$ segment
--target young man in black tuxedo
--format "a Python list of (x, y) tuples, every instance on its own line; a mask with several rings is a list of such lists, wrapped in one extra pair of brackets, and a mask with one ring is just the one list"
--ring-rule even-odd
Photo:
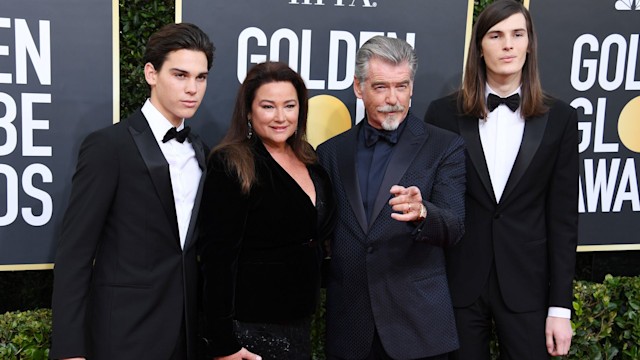
[(570, 322), (577, 236), (578, 135), (576, 111), (565, 103), (545, 96), (542, 91), (537, 70), (537, 41), (530, 15), (521, 3), (513, 0), (498, 0), (487, 7), (480, 15), (473, 30), (462, 88), (458, 93), (435, 101), (430, 105), (426, 115), (427, 122), (458, 133), (464, 137), (467, 148), (467, 181), (465, 235), (460, 243), (447, 251), (447, 268), (461, 345), (453, 359), (489, 359), (489, 343), (493, 320), (496, 327), (501, 359), (541, 359), (568, 353), (572, 335)]
[(76, 172), (73, 178), (70, 202), (63, 221), (61, 237), (57, 250), (54, 273), (52, 359), (195, 359), (196, 322), (197, 270), (194, 234), (205, 169), (205, 146), (198, 136), (190, 132), (183, 121), (193, 116), (200, 104), (207, 86), (207, 76), (212, 64), (214, 47), (206, 34), (193, 24), (169, 24), (149, 37), (144, 57), (144, 74), (150, 89), (150, 97), (143, 106), (128, 118), (114, 125), (90, 134), (81, 145)]

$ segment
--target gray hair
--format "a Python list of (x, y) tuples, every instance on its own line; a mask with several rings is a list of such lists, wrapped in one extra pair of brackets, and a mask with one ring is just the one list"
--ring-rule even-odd
[(408, 63), (411, 75), (411, 81), (413, 81), (417, 70), (418, 62), (417, 56), (413, 48), (405, 40), (382, 36), (375, 36), (363, 44), (356, 54), (355, 75), (362, 87), (367, 78), (369, 67), (369, 61), (373, 58), (377, 58), (388, 63), (395, 65), (400, 65), (404, 63)]

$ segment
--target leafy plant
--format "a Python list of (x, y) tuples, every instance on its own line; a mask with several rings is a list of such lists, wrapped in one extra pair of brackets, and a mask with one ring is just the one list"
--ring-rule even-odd
[(575, 284), (573, 305), (575, 313), (575, 318), (572, 323), (575, 334), (569, 357), (571, 359), (640, 359), (640, 277), (614, 277), (608, 274), (602, 284), (580, 281)]
[(0, 359), (8, 359), (41, 360), (48, 359), (51, 329), (51, 310), (47, 309), (40, 309), (31, 311), (19, 312), (8, 312), (0, 316)]
[(150, 35), (166, 24), (174, 23), (175, 4), (174, 0), (119, 0), (120, 20), (120, 117), (125, 118), (142, 105), (149, 95), (149, 89), (144, 77), (142, 60), (147, 40)]

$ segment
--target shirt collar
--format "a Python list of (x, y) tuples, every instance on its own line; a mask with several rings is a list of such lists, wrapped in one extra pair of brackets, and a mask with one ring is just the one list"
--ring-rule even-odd
[(485, 102), (489, 94), (494, 94), (501, 97), (507, 97), (517, 93), (519, 95), (522, 97), (521, 90), (521, 86), (520, 86), (514, 91), (506, 96), (502, 96), (500, 95), (489, 86), (487, 82), (485, 85)]
[[(161, 142), (168, 130), (174, 127), (160, 112), (150, 101), (150, 99), (147, 99), (144, 104), (141, 110), (147, 121), (151, 129), (154, 136), (158, 142)], [(181, 123), (177, 128), (178, 131), (184, 129), (184, 118)]]
[[(409, 111), (403, 120), (398, 126), (395, 130), (388, 131), (383, 129), (377, 129), (372, 126), (368, 121), (366, 115), (362, 121), (364, 122), (363, 126), (360, 131), (361, 133), (361, 140), (366, 145), (366, 135), (367, 129), (364, 128), (369, 128), (375, 131), (383, 133), (390, 134), (398, 139), (402, 133), (404, 128), (405, 128), (408, 117), (409, 117), (410, 111)], [(395, 143), (390, 143), (391, 147), (397, 143), (397, 139)]]

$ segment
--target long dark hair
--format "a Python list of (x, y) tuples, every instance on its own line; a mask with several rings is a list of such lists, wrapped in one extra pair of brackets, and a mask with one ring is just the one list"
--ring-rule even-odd
[(297, 158), (305, 164), (315, 163), (316, 155), (311, 145), (306, 141), (306, 134), (308, 107), (308, 91), (301, 76), (284, 63), (267, 61), (256, 65), (250, 69), (237, 94), (233, 113), (229, 129), (219, 145), (214, 148), (212, 152), (224, 151), (226, 154), (225, 159), (228, 170), (234, 172), (240, 180), (243, 192), (247, 193), (256, 180), (254, 163), (255, 161), (252, 149), (254, 141), (260, 141), (256, 133), (250, 138), (246, 138), (249, 132), (248, 119), (257, 90), (264, 84), (275, 82), (290, 82), (294, 87), (298, 96), (299, 110), (297, 131), (287, 141)]
[(482, 41), (485, 34), (496, 24), (519, 12), (525, 17), (528, 37), (528, 47), (527, 56), (522, 71), (522, 83), (521, 87), (522, 97), (520, 112), (525, 119), (543, 114), (548, 110), (539, 77), (537, 55), (537, 38), (529, 11), (519, 2), (513, 0), (498, 0), (485, 8), (479, 16), (474, 26), (470, 43), (462, 87), (458, 95), (458, 103), (463, 114), (480, 118), (486, 118), (487, 114), (485, 88), (487, 79), (486, 66), (482, 53)]

